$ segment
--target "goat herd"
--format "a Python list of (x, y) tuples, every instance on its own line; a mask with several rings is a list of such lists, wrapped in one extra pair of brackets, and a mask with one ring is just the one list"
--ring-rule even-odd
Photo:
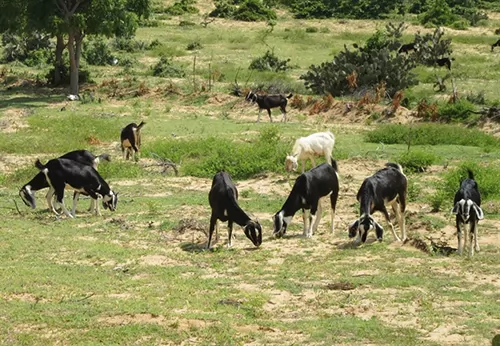
[[(337, 163), (332, 157), (335, 138), (331, 131), (316, 133), (296, 139), (291, 155), (286, 156), (285, 167), (286, 171), (295, 171), (298, 167), (298, 160), (302, 160), (302, 173), (296, 180), (289, 195), (281, 208), (273, 217), (273, 234), (277, 239), (283, 236), (297, 211), (302, 208), (304, 237), (311, 237), (318, 227), (322, 213), (320, 199), (329, 196), (331, 209), (331, 231), (333, 232), (336, 205), (339, 193), (339, 180)], [(97, 167), (100, 161), (110, 161), (109, 155), (104, 154), (97, 156), (85, 150), (76, 150), (42, 164), (38, 159), (34, 165), (41, 171), (19, 190), (19, 195), (27, 206), (35, 208), (35, 192), (45, 188), (49, 188), (46, 198), (50, 210), (59, 215), (54, 204), (54, 198), (69, 218), (75, 217), (76, 205), (80, 194), (91, 197), (90, 211), (100, 216), (98, 199), (102, 199), (103, 208), (115, 211), (119, 195), (113, 191), (97, 171)], [(360, 205), (360, 216), (349, 227), (349, 238), (356, 238), (353, 244), (358, 245), (365, 242), (369, 231), (373, 229), (379, 242), (383, 240), (383, 228), (371, 215), (376, 211), (380, 211), (391, 228), (394, 238), (399, 241), (406, 241), (405, 220), (405, 213), (408, 190), (408, 181), (399, 164), (387, 163), (385, 167), (364, 179), (356, 197)], [(210, 249), (213, 233), (217, 226), (217, 220), (228, 222), (228, 246), (232, 246), (232, 235), (233, 223), (240, 225), (248, 239), (256, 246), (260, 246), (262, 242), (262, 228), (258, 221), (252, 219), (238, 206), (238, 191), (227, 171), (221, 171), (214, 176), (209, 194), (209, 203), (212, 211), (211, 215), (208, 239), (206, 247)], [(456, 216), (456, 224), (458, 239), (458, 254), (462, 253), (464, 246), (463, 232), (468, 245), (470, 257), (479, 250), (477, 224), (485, 215), (480, 207), (481, 199), (473, 173), (469, 170), (469, 177), (461, 182), (460, 187), (455, 196), (453, 212)], [(141, 145), (141, 136), (140, 131), (145, 122), (139, 124), (131, 123), (121, 131), (121, 147), (124, 159), (134, 158)], [(66, 186), (74, 190), (72, 212), (68, 211), (63, 201)], [(385, 206), (390, 206), (395, 214), (402, 236), (398, 236)], [(314, 156), (324, 156), (327, 162), (316, 166)], [(314, 167), (304, 173), (306, 159), (311, 159)]]

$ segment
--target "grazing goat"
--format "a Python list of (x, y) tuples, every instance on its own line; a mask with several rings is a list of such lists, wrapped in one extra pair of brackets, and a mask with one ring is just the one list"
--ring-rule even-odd
[(265, 109), (267, 110), (270, 120), (272, 123), (271, 108), (279, 107), (283, 115), (282, 121), (286, 123), (286, 108), (289, 97), (290, 98), (294, 95), (291, 93), (287, 96), (279, 94), (273, 95), (259, 95), (250, 91), (249, 91), (245, 99), (246, 101), (258, 104), (259, 110), (257, 122), (260, 122), (260, 118), (262, 110)]
[(408, 54), (408, 52), (412, 51), (416, 51), (417, 49), (417, 45), (415, 42), (411, 42), (413, 43), (403, 44), (398, 51), (399, 54), (404, 53)]
[[(50, 187), (43, 173), (39, 172), (37, 175), (20, 189), (19, 194), (24, 203), (29, 207), (36, 209), (35, 191)], [(107, 154), (102, 154), (97, 156), (86, 150), (74, 150), (76, 151), (69, 152), (59, 157), (74, 160), (86, 165), (91, 166), (97, 169), (98, 165), (102, 160), (110, 162), (110, 156)], [(49, 188), (46, 198), (49, 210), (51, 209), (52, 205), (50, 200), (54, 194), (53, 190)], [(95, 209), (93, 198), (91, 201), (90, 211)]]
[[(463, 180), (460, 185), (460, 189), (456, 193), (454, 199), (454, 206), (452, 210), (452, 213), (456, 214), (456, 223), (458, 243), (458, 254), (461, 255), (464, 247), (463, 240), (462, 225), (465, 233), (465, 243), (468, 243), (469, 249), (469, 256), (474, 256), (474, 251), (479, 252), (478, 234), (477, 227), (478, 221), (483, 219), (484, 215), (483, 211), (480, 207), (481, 203), (481, 197), (478, 189), (478, 185), (474, 178), (472, 171), (468, 169), (468, 178)], [(469, 229), (469, 233), (467, 238), (467, 224)]]
[[(371, 215), (376, 211), (382, 212), (391, 228), (394, 238), (399, 241), (406, 241), (405, 220), (404, 212), (405, 213), (407, 194), (407, 178), (403, 173), (400, 165), (392, 163), (387, 163), (385, 168), (378, 171), (370, 177), (365, 178), (358, 192), (356, 197), (360, 204), (360, 217), (353, 223), (349, 226), (349, 237), (352, 238), (358, 236), (354, 243), (358, 244), (366, 241), (369, 230), (374, 229), (378, 240), (382, 242), (383, 236), (383, 228), (375, 221)], [(386, 208), (387, 204), (391, 206), (395, 214), (402, 233), (401, 240), (396, 233)]]
[(285, 162), (285, 170), (289, 172), (294, 171), (298, 168), (298, 160), (302, 160), (302, 173), (304, 173), (305, 167), (305, 162), (308, 158), (312, 161), (313, 167), (316, 166), (314, 157), (324, 155), (326, 162), (331, 163), (333, 147), (335, 143), (335, 136), (329, 131), (325, 132), (321, 132), (312, 134), (306, 137), (302, 137), (297, 139), (292, 150), (292, 154), (287, 156)]
[(135, 123), (128, 124), (125, 128), (122, 129), (120, 139), (121, 137), (121, 148), (123, 155), (124, 159), (128, 160), (131, 153), (132, 153), (132, 160), (135, 161), (135, 154), (140, 151), (141, 141), (141, 129), (145, 124), (145, 122), (141, 121), (142, 122), (138, 125)]
[(436, 60), (436, 64), (439, 66), (446, 66), (450, 71), (451, 69), (451, 61), (456, 59), (452, 58), (444, 57), (446, 58), (441, 58)]
[[(274, 226), (273, 235), (278, 238), (284, 235), (288, 226), (291, 222), (293, 217), (298, 210), (302, 208), (303, 214), (303, 232), (304, 236), (310, 238), (317, 229), (322, 215), (322, 211), (320, 198), (330, 194), (331, 214), (331, 231), (334, 232), (334, 221), (336, 205), (339, 191), (339, 185), (337, 164), (335, 160), (332, 160), (332, 164), (324, 163), (302, 174), (297, 178), (291, 191), (281, 210), (276, 213), (273, 218), (273, 224)], [(310, 210), (310, 214), (306, 216), (306, 210)]]
[(492, 43), (491, 49), (491, 51), (492, 53), (495, 47), (500, 47), (500, 39), (497, 41), (493, 44)]
[[(44, 174), (49, 185), (55, 192), (57, 202), (60, 204), (63, 211), (67, 216), (73, 218), (75, 215), (76, 204), (80, 193), (88, 195), (97, 202), (98, 197), (102, 197), (104, 210), (108, 208), (112, 211), (116, 210), (118, 194), (113, 192), (109, 186), (94, 168), (76, 161), (64, 158), (58, 158), (48, 161), (44, 166), (38, 159), (34, 165)], [(67, 185), (76, 191), (73, 200), (73, 207), (71, 215), (66, 208), (63, 201), (64, 195), (64, 190)], [(57, 215), (59, 215), (55, 209), (52, 198), (51, 197), (50, 202), (52, 211)], [(95, 211), (96, 215), (100, 215), (98, 204)]]
[(209, 203), (212, 209), (208, 239), (206, 248), (210, 250), (211, 241), (214, 229), (217, 229), (217, 221), (228, 222), (228, 246), (232, 247), (232, 231), (234, 222), (243, 227), (245, 235), (249, 238), (256, 247), (260, 246), (262, 242), (262, 229), (260, 224), (256, 221), (251, 220), (249, 216), (240, 208), (237, 201), (238, 197), (238, 192), (232, 181), (230, 176), (227, 172), (221, 171), (214, 176), (209, 196)]

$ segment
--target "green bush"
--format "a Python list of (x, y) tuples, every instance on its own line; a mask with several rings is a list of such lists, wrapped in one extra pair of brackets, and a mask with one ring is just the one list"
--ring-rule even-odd
[(255, 21), (263, 21), (276, 20), (277, 18), (276, 12), (267, 7), (259, 0), (245, 0), (240, 3), (239, 6), (234, 6), (236, 5), (235, 1), (222, 0), (218, 0), (214, 2), (216, 7), (209, 15), (211, 17), (215, 17), (231, 19), (250, 22)]
[(194, 41), (189, 43), (188, 44), (186, 48), (188, 50), (198, 50), (203, 48), (202, 44), (198, 41)]
[(115, 37), (111, 42), (111, 44), (115, 50), (125, 51), (131, 53), (152, 49), (162, 44), (156, 39), (149, 44), (145, 41), (141, 41), (126, 37)]
[(196, 4), (196, 0), (179, 0), (181, 1), (176, 1), (173, 5), (168, 7), (165, 9), (165, 13), (175, 16), (178, 16), (186, 14), (195, 14), (199, 12), (199, 10), (195, 7), (191, 5)]
[(154, 77), (155, 76), (164, 77), (183, 78), (185, 75), (183, 68), (174, 64), (171, 58), (165, 56), (161, 56), (159, 61), (156, 65), (152, 67)]
[(427, 151), (419, 150), (411, 150), (408, 152), (406, 152), (398, 157), (396, 160), (403, 167), (405, 171), (416, 173), (424, 172), (429, 166), (436, 162), (437, 158), (433, 153)]
[[(352, 48), (344, 47), (344, 50), (334, 57), (333, 61), (324, 62), (318, 66), (312, 65), (306, 73), (299, 78), (304, 80), (305, 86), (317, 94), (330, 94), (335, 97), (365, 91), (385, 82), (386, 91), (392, 96), (398, 91), (419, 83), (413, 70), (416, 66), (416, 60), (412, 55), (396, 54), (401, 44), (399, 40), (403, 30), (403, 25), (396, 26), (388, 24), (385, 31), (378, 31), (366, 41), (365, 46)], [(348, 77), (354, 75), (355, 83), (350, 83)]]
[(308, 18), (306, 19), (316, 18), (321, 19), (334, 17), (339, 18), (368, 19), (372, 19), (385, 18), (390, 13), (399, 8), (404, 4), (404, 0), (361, 0), (357, 1), (345, 0), (292, 0), (285, 2), (291, 9), (296, 18)]
[(411, 127), (407, 125), (397, 124), (384, 124), (369, 132), (365, 136), (365, 141), (374, 143), (395, 144), (408, 144), (409, 136), (411, 130), (411, 145), (456, 145), (486, 147), (494, 147), (500, 145), (500, 140), (477, 129), (468, 129), (457, 125), (435, 124), (416, 124)]
[(270, 125), (261, 130), (258, 138), (241, 141), (235, 141), (228, 145), (227, 139), (216, 137), (210, 137), (206, 139), (157, 141), (143, 149), (145, 155), (149, 156), (153, 153), (168, 158), (173, 161), (183, 163), (181, 170), (183, 174), (192, 176), (210, 178), (221, 169), (230, 173), (234, 179), (246, 179), (263, 172), (282, 172), (284, 168), (284, 158), (289, 147), (288, 143), (280, 138), (278, 126)]
[(500, 199), (500, 184), (497, 183), (500, 181), (500, 168), (495, 164), (482, 165), (472, 162), (464, 162), (455, 169), (445, 174), (442, 185), (439, 187), (438, 191), (444, 195), (452, 202), (455, 193), (458, 189), (462, 180), (468, 177), (467, 169), (469, 169), (473, 172), (474, 177), (478, 184), (480, 193), (483, 200), (496, 199)]
[(272, 52), (268, 50), (264, 55), (253, 60), (248, 68), (251, 69), (261, 71), (275, 71), (273, 72), (285, 71), (289, 69), (288, 62), (289, 64), (290, 59), (285, 60), (281, 60)]
[[(60, 85), (70, 85), (70, 71), (69, 62), (65, 62), (64, 65), (60, 66), (59, 70), (60, 78)], [(87, 83), (92, 81), (91, 78), (90, 73), (84, 65), (80, 64), (78, 73), (79, 83)], [(49, 84), (55, 85), (55, 67), (52, 67), (45, 76)]]
[(33, 33), (20, 36), (7, 32), (2, 35), (2, 44), (3, 48), (2, 61), (5, 62), (19, 61), (28, 66), (35, 66), (48, 63), (49, 59), (52, 55), (52, 46), (50, 40), (50, 35), (46, 35), (35, 31)]
[(113, 60), (113, 56), (109, 47), (108, 43), (101, 39), (91, 40), (92, 41), (85, 42), (84, 46), (83, 55), (85, 59), (89, 65), (95, 65), (102, 66), (106, 65), (111, 64)]
[(428, 24), (436, 26), (447, 26), (459, 20), (460, 18), (459, 16), (453, 13), (451, 9), (446, 0), (431, 0), (428, 5), (427, 10), (420, 16), (420, 20), (421, 24)]
[(442, 103), (438, 105), (438, 114), (439, 120), (450, 122), (462, 122), (468, 119), (471, 111), (475, 109), (474, 105), (469, 101), (465, 99), (461, 99), (455, 103)]

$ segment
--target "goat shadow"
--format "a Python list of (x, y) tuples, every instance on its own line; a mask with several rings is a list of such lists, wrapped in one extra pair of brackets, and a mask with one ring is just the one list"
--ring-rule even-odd
[[(231, 251), (238, 250), (234, 247), (228, 247), (226, 243), (217, 246), (217, 242), (212, 242), (212, 245), (210, 249), (206, 249), (206, 247), (208, 240), (207, 241), (200, 243), (187, 242), (180, 245), (180, 248), (184, 251), (194, 253), (212, 252), (227, 251)], [(261, 248), (259, 247), (245, 247), (240, 250), (247, 251), (255, 251)]]
[(332, 243), (339, 249), (355, 249), (360, 247), (364, 244), (371, 244), (379, 242), (374, 238), (368, 238), (365, 243), (362, 243), (356, 244), (354, 240), (344, 241), (340, 241)]

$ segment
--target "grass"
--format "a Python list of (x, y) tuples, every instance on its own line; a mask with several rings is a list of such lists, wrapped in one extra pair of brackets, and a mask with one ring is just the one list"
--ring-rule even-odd
[[(0, 228), (0, 312), (0, 344), (167, 344), (196, 343), (204, 345), (284, 344), (345, 345), (397, 345), (488, 344), (498, 330), (499, 321), (495, 308), (500, 298), (496, 283), (499, 263), (497, 235), (500, 193), (497, 188), (499, 154), (497, 138), (480, 131), (451, 125), (414, 125), (410, 152), (417, 151), (424, 160), (432, 156), (434, 162), (425, 173), (407, 173), (410, 183), (407, 222), (411, 238), (443, 240), (453, 247), (457, 244), (449, 209), (464, 166), (472, 167), (482, 190), (486, 219), (479, 224), (481, 252), (473, 258), (431, 255), (394, 242), (381, 214), (374, 215), (386, 229), (384, 241), (350, 249), (346, 229), (357, 216), (356, 192), (364, 178), (386, 162), (406, 154), (408, 125), (384, 125), (348, 124), (299, 113), (291, 123), (256, 124), (257, 108), (227, 95), (230, 84), (237, 78), (241, 87), (278, 81), (305, 94), (297, 78), (310, 64), (319, 64), (354, 42), (361, 43), (386, 22), (352, 21), (318, 21), (313, 23), (284, 19), (266, 37), (266, 23), (248, 24), (217, 21), (206, 27), (179, 28), (179, 17), (161, 19), (159, 27), (139, 28), (137, 40), (160, 40), (163, 46), (151, 51), (126, 53), (139, 61), (128, 74), (122, 66), (92, 67), (96, 82), (83, 88), (95, 92), (102, 102), (65, 102), (63, 91), (13, 85), (45, 72), (14, 64), (7, 66), (7, 79), (2, 80), (0, 106), (0, 208), (3, 218)], [(297, 137), (329, 129), (336, 135), (334, 157), (339, 161), (341, 190), (333, 236), (329, 231), (329, 211), (325, 206), (319, 231), (310, 239), (302, 239), (301, 213), (297, 214), (283, 239), (272, 239), (272, 215), (280, 209), (297, 175), (283, 172), (283, 159)], [(18, 198), (18, 189), (37, 173), (32, 163), (38, 155), (43, 161), (79, 147), (112, 154), (112, 162), (100, 164), (99, 171), (119, 194), (118, 210), (97, 217), (87, 214), (88, 198), (80, 200), (76, 219), (58, 218), (45, 210), (44, 191), (37, 192), (38, 208), (31, 211)], [(202, 251), (211, 212), (207, 199), (213, 173), (222, 168), (230, 171), (240, 192), (239, 205), (264, 226), (263, 246), (255, 250), (237, 226), (232, 249), (227, 249), (225, 225), (219, 224), (219, 241), (211, 251)], [(484, 90), (489, 103), (499, 102), (494, 81), (499, 75), (489, 56), (482, 56), (481, 49), (488, 49), (486, 39), (464, 31), (455, 35), (457, 61), (453, 72), (458, 86), (474, 93)], [(141, 159), (137, 164), (120, 159), (119, 130), (130, 122), (145, 121)], [(263, 37), (281, 59), (291, 57), (294, 68), (285, 74), (251, 73), (246, 69), (252, 59), (266, 52)], [(189, 72), (186, 80), (151, 77), (149, 70), (161, 53), (171, 54)], [(419, 97), (440, 98), (432, 90), (433, 69), (419, 68), (418, 73), (426, 81), (407, 93), (414, 99)], [(152, 153), (174, 160), (179, 165), (180, 177), (159, 173)], [(192, 53), (184, 48), (196, 39), (204, 47), (197, 53), (198, 92), (192, 92)], [(208, 64), (220, 73), (212, 93), (200, 91), (208, 77)], [(197, 220), (204, 230), (178, 229), (184, 219)], [(109, 82), (117, 78), (123, 97), (110, 96)], [(137, 90), (143, 81), (150, 91), (141, 97), (125, 94)], [(332, 289), (331, 284), (344, 282), (353, 286), (349, 291)], [(307, 33), (305, 27), (317, 26), (320, 33)], [(199, 17), (187, 16), (183, 19), (199, 23)], [(442, 211), (429, 212), (435, 202)], [(405, 43), (413, 37), (407, 33)], [(440, 200), (430, 201), (437, 194)]]

